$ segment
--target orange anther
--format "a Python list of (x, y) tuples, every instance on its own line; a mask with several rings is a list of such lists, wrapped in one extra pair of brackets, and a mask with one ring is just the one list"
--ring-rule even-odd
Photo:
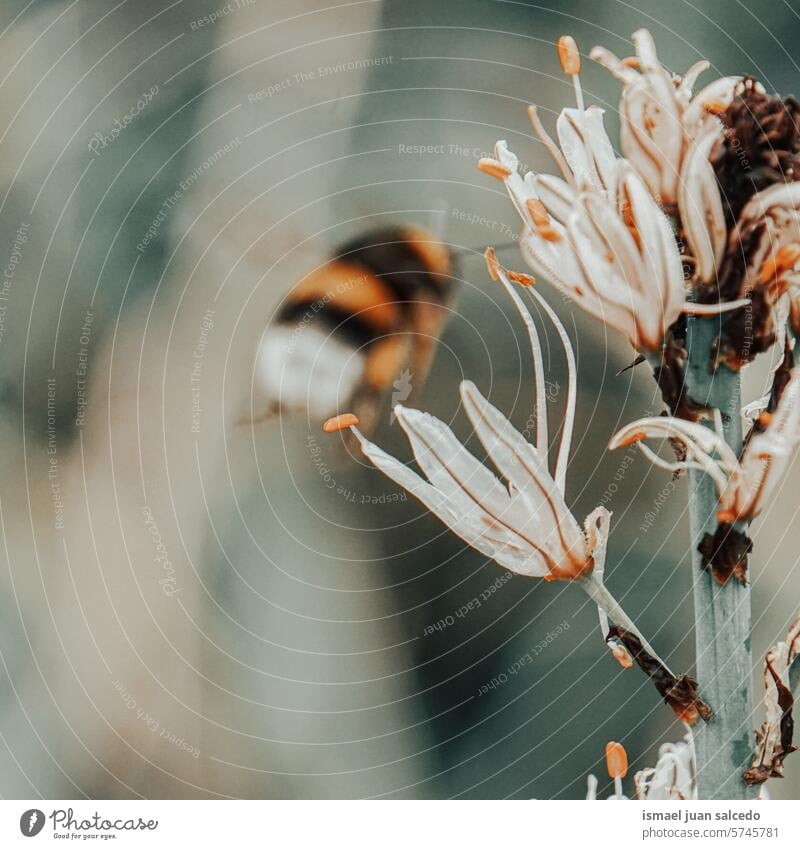
[(550, 222), (550, 217), (546, 209), (541, 201), (537, 199), (528, 199), (526, 202), (526, 207), (536, 228), (549, 226)]
[(629, 56), (631, 57), (626, 57), (621, 60), (622, 65), (629, 68), (640, 68), (640, 60), (635, 56)]
[(322, 428), (325, 433), (333, 433), (352, 426), (358, 425), (359, 421), (358, 417), (351, 413), (344, 413), (328, 419), (324, 422)]
[(606, 763), (609, 776), (613, 779), (626, 777), (628, 767), (628, 763), (626, 751), (620, 743), (612, 741), (607, 743), (605, 749)]
[(536, 232), (544, 239), (551, 242), (558, 242), (561, 240), (561, 236), (556, 230), (549, 226), (538, 228)]
[(565, 74), (572, 76), (580, 73), (581, 64), (581, 60), (577, 45), (573, 37), (568, 35), (564, 35), (559, 38), (557, 44), (557, 52), (559, 61)]
[(635, 431), (625, 438), (619, 443), (619, 447), (626, 447), (642, 441), (646, 438), (647, 434), (643, 431)]
[(503, 165), (495, 159), (488, 157), (484, 157), (478, 160), (478, 169), (482, 172), (497, 179), (503, 180), (512, 174), (511, 170)]
[(532, 276), (521, 272), (517, 272), (512, 270), (508, 270), (507, 275), (509, 279), (523, 286), (531, 286), (535, 284), (535, 278)]

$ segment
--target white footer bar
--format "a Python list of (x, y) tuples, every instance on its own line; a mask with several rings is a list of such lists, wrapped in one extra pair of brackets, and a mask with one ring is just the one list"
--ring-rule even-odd
[(706, 802), (681, 803), (498, 801), (76, 801), (0, 801), (0, 847), (82, 843), (161, 847), (312, 847), (316, 849), (430, 849), (504, 849), (523, 846), (540, 848), (579, 846), (583, 849), (623, 849), (630, 846), (673, 847), (733, 847), (737, 846), (792, 847), (800, 846), (800, 802), (763, 801), (748, 803)]

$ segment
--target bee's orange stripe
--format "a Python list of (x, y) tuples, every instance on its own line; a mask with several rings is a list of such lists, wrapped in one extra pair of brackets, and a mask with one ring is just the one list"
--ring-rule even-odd
[(387, 331), (396, 327), (400, 318), (400, 307), (392, 290), (377, 277), (362, 266), (341, 261), (333, 261), (302, 279), (288, 297), (289, 302), (298, 303), (328, 303), (340, 310), (358, 317), (359, 321), (379, 331)]
[(421, 228), (410, 227), (404, 229), (403, 234), (408, 240), (410, 246), (431, 274), (447, 275), (451, 274), (451, 259), (448, 249), (430, 233)]
[(366, 360), (364, 378), (369, 388), (378, 391), (388, 388), (392, 383), (403, 366), (407, 357), (407, 344), (405, 338), (399, 335), (393, 335), (372, 343), (367, 349), (368, 355)]

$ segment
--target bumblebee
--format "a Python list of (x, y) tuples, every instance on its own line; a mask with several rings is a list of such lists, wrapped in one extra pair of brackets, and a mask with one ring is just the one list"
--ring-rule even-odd
[(405, 401), (422, 386), (430, 367), (436, 343), (452, 305), (455, 285), (453, 256), (446, 246), (426, 231), (412, 227), (376, 231), (342, 246), (335, 257), (300, 280), (286, 298), (264, 335), (258, 352), (257, 375), (268, 405), (263, 419), (278, 413), (302, 411), (318, 421), (344, 410), (354, 410), (367, 432), (374, 427), (379, 409), (391, 390), (392, 402)]

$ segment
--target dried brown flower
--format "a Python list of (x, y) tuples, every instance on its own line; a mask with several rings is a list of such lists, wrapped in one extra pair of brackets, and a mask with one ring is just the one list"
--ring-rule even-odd
[(733, 577), (742, 584), (747, 584), (747, 574), (748, 556), (753, 547), (752, 541), (746, 534), (728, 522), (720, 522), (713, 534), (706, 533), (698, 546), (704, 568), (710, 570), (717, 582), (724, 585)]
[(685, 674), (677, 677), (667, 670), (665, 666), (644, 649), (640, 640), (636, 635), (625, 629), (614, 625), (609, 631), (607, 639), (615, 639), (623, 644), (642, 670), (651, 678), (658, 692), (680, 720), (691, 725), (700, 717), (707, 722), (713, 714), (711, 708), (697, 696), (697, 682)]
[(790, 668), (797, 661), (800, 650), (800, 618), (789, 629), (786, 639), (770, 649), (765, 658), (765, 695), (766, 719), (757, 732), (757, 748), (751, 767), (745, 771), (743, 778), (746, 784), (760, 784), (772, 777), (783, 778), (783, 763), (786, 756), (796, 750), (793, 741), (794, 724), (792, 715), (794, 700), (788, 681)]

